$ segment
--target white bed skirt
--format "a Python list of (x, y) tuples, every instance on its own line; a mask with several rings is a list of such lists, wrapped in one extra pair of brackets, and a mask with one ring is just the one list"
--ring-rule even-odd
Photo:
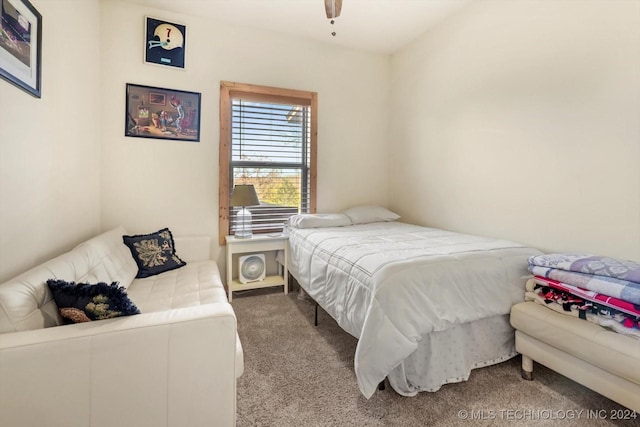
[[(510, 324), (509, 315), (497, 315), (473, 322), (456, 325), (444, 331), (434, 332), (426, 336), (420, 341), (418, 349), (392, 371), (387, 377), (392, 388), (400, 395), (410, 397), (414, 396), (421, 392), (436, 392), (445, 384), (467, 381), (472, 369), (494, 365), (509, 360), (518, 354), (515, 349), (515, 330)], [(315, 303), (300, 286), (298, 299)]]
[(498, 315), (473, 322), (456, 325), (444, 331), (430, 333), (421, 340), (418, 349), (388, 375), (389, 382), (396, 392), (404, 396), (414, 396), (419, 392), (425, 391), (434, 392), (440, 389), (442, 385), (468, 380), (471, 370), (503, 362), (518, 354), (515, 350), (514, 331), (509, 322), (509, 315)]

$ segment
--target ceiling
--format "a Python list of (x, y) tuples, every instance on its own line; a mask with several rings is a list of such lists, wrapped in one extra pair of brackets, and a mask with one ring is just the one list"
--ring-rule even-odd
[[(187, 15), (204, 16), (234, 24), (275, 31), (287, 34), (326, 42), (345, 47), (385, 54), (393, 53), (466, 4), (472, 0), (344, 0), (340, 17), (336, 18), (333, 26), (326, 17), (323, 0), (127, 0), (130, 2)], [(330, 35), (335, 31), (336, 36)]]

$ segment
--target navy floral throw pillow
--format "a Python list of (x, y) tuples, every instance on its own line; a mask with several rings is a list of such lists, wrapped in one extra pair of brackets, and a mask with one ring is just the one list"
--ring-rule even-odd
[(138, 272), (135, 278), (143, 278), (148, 277), (185, 266), (186, 262), (182, 261), (175, 253), (174, 241), (171, 232), (167, 227), (154, 233), (143, 235), (123, 236), (123, 241), (129, 248), (138, 267)]
[(51, 279), (46, 282), (52, 293), (60, 314), (66, 324), (87, 322), (137, 314), (141, 312), (128, 297), (124, 288), (119, 286), (117, 282), (110, 284), (101, 282), (96, 284), (67, 282), (63, 280)]

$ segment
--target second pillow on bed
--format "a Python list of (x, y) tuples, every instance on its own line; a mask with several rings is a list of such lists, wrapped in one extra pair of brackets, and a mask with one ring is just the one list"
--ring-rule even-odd
[(376, 222), (385, 222), (394, 221), (400, 218), (401, 216), (381, 206), (373, 205), (360, 205), (341, 212), (350, 218), (352, 224), (366, 224)]

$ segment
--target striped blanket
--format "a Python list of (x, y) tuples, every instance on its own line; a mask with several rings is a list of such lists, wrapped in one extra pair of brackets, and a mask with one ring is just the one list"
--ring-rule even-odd
[(536, 276), (531, 280), (542, 286), (556, 289), (577, 297), (588, 302), (594, 303), (600, 306), (608, 308), (616, 312), (620, 312), (630, 316), (632, 318), (640, 320), (640, 306), (638, 306), (614, 297), (608, 296), (550, 279)]
[(640, 340), (640, 327), (639, 318), (604, 306), (600, 302), (592, 303), (585, 301), (562, 289), (563, 284), (549, 282), (545, 279), (537, 277), (527, 281), (526, 286), (525, 300), (535, 302), (559, 313), (583, 319), (599, 325), (618, 333)]
[(529, 271), (536, 276), (547, 278), (608, 296), (614, 297), (636, 305), (640, 305), (640, 263), (587, 254), (550, 254), (533, 256), (529, 257)]

